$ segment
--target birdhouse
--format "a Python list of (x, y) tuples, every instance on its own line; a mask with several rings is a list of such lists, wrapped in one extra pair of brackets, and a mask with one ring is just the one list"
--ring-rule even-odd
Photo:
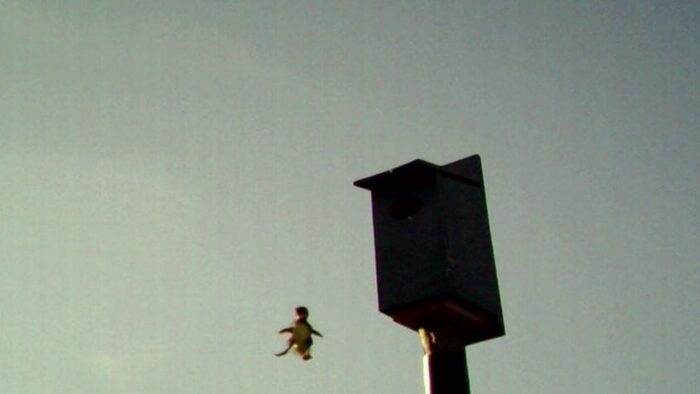
[(446, 165), (440, 166), (421, 160), (416, 160), (391, 170), (354, 182), (357, 187), (371, 190), (379, 309), (398, 323), (415, 330), (422, 328), (447, 334), (462, 346), (504, 335), (504, 327), (487, 211), (480, 156), (475, 155)]

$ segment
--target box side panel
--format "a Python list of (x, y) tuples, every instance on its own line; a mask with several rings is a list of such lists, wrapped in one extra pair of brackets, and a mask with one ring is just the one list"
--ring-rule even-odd
[(489, 313), (502, 325), (502, 315), (499, 291), (487, 212), (484, 188), (447, 178), (441, 177), (439, 181), (439, 191), (443, 209), (440, 215), (445, 232), (446, 254), (449, 281), (453, 284), (456, 295), (461, 299)]

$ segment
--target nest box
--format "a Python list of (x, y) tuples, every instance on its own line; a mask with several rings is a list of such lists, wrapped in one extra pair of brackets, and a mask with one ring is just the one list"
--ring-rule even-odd
[(487, 211), (480, 157), (476, 155), (445, 165), (440, 166), (421, 160), (416, 160), (391, 170), (354, 182), (356, 186), (371, 190), (379, 309), (398, 323), (415, 330), (422, 328), (448, 334), (457, 344), (466, 345), (504, 335), (504, 327)]

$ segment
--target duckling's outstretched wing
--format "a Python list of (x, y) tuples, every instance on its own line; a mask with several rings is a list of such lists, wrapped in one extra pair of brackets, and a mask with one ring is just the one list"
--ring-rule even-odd
[(291, 333), (293, 332), (293, 328), (291, 327), (286, 327), (288, 328), (281, 329), (278, 333), (280, 334), (287, 333)]

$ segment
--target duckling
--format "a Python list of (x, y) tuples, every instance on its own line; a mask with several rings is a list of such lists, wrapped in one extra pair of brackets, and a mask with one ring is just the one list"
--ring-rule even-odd
[(291, 326), (283, 329), (279, 331), (280, 334), (285, 333), (291, 334), (287, 342), (288, 346), (282, 352), (275, 354), (277, 357), (287, 354), (292, 349), (301, 356), (304, 361), (309, 361), (312, 357), (310, 354), (310, 349), (313, 343), (312, 335), (323, 337), (321, 333), (317, 331), (311, 326), (307, 320), (309, 313), (307, 308), (303, 306), (298, 306), (295, 310), (296, 314), (295, 319)]

